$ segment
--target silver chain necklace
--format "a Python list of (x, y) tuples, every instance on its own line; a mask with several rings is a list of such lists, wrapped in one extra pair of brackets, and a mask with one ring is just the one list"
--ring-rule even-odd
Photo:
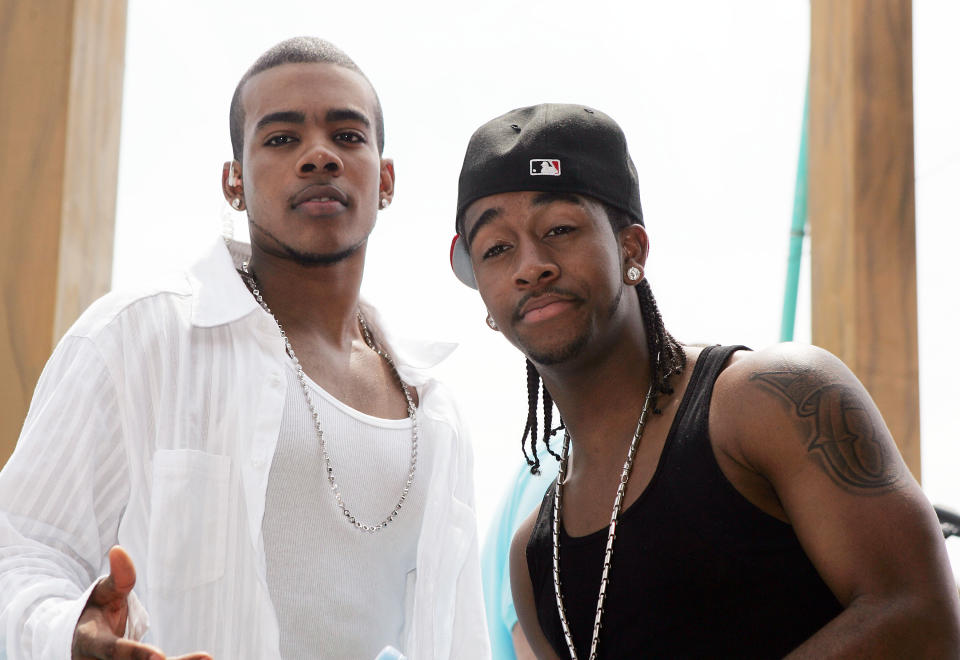
[[(606, 591), (608, 583), (616, 528), (622, 502), (631, 472), (636, 452), (644, 429), (653, 391), (653, 382), (651, 382), (628, 452), (619, 483), (609, 526), (601, 580), (589, 656), (589, 660), (595, 660), (597, 656), (597, 648)], [(561, 492), (566, 473), (570, 439), (569, 433), (565, 431), (560, 464), (553, 501), (552, 533), (553, 541), (553, 580), (557, 606), (560, 619), (571, 660), (579, 660), (577, 655), (562, 599), (561, 592), (559, 561), (561, 506), (562, 501)]]
[(328, 481), (339, 508), (343, 514), (353, 526), (365, 532), (374, 533), (384, 528), (398, 516), (411, 488), (416, 470), (419, 429), (416, 414), (416, 408), (406, 384), (400, 376), (391, 356), (376, 345), (365, 320), (359, 312), (357, 316), (366, 344), (380, 356), (390, 367), (399, 384), (407, 403), (408, 415), (412, 422), (411, 454), (408, 475), (397, 504), (386, 518), (374, 525), (365, 524), (357, 519), (346, 506), (342, 497), (339, 484), (337, 484), (321, 426), (319, 413), (313, 403), (306, 380), (306, 375), (280, 322), (263, 299), (255, 278), (248, 268), (248, 264), (245, 260), (242, 264), (242, 273), (244, 281), (259, 304), (274, 319), (285, 345), (286, 351), (296, 369), (297, 377), (311, 413), (325, 464)]

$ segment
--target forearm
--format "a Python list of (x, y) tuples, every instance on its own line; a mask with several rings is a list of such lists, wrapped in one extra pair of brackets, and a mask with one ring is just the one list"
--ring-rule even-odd
[(26, 460), (17, 460), (12, 459), (0, 476), (0, 502), (5, 510), (0, 510), (0, 658), (5, 648), (7, 660), (31, 658), (63, 658), (68, 656), (74, 629), (92, 588), (100, 576), (105, 550), (99, 530), (117, 518), (100, 517), (90, 503), (93, 499), (68, 478), (58, 474), (44, 475), (23, 468)]
[[(91, 577), (77, 570), (68, 556), (52, 549), (23, 544), (8, 544), (0, 544), (0, 658), (7, 660), (60, 660), (70, 656), (75, 634), (82, 614), (88, 611), (92, 593), (106, 576)], [(146, 632), (149, 618), (134, 591), (126, 594), (125, 632), (118, 633), (131, 640), (140, 641)], [(4, 515), (0, 513), (0, 540), (9, 541), (9, 527)]]
[(960, 658), (960, 624), (954, 602), (942, 602), (932, 597), (915, 595), (884, 599), (864, 596), (856, 599), (838, 616), (788, 656), (789, 660), (863, 658)]
[(0, 656), (12, 660), (61, 659), (68, 656), (74, 629), (95, 582), (89, 579), (86, 584), (81, 584), (75, 569), (52, 553), (38, 552), (36, 548), (12, 546), (0, 548)]

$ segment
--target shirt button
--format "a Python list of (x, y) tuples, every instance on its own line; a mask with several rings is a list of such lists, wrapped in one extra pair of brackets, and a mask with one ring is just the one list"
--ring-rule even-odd
[(261, 456), (256, 456), (251, 459), (251, 463), (253, 467), (259, 469), (263, 468), (265, 464), (265, 459)]

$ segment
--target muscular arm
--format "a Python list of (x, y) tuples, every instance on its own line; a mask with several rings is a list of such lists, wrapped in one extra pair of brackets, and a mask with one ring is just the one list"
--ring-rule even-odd
[(902, 460), (878, 410), (861, 384), (839, 360), (820, 349), (786, 345), (740, 357), (719, 378), (711, 410), (710, 430), (717, 447), (770, 484), (770, 499), (766, 510), (790, 522), (810, 559), (845, 610), (790, 655), (797, 658), (956, 657), (960, 652), (960, 604), (935, 514)]
[(520, 526), (513, 538), (510, 550), (510, 568), (511, 588), (520, 628), (530, 648), (539, 660), (560, 660), (541, 630), (536, 612), (534, 597), (526, 556), (526, 548), (539, 511), (539, 506)]

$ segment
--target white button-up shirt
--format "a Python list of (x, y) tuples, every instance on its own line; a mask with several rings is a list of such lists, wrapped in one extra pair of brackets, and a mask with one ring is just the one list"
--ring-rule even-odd
[[(159, 287), (130, 294), (110, 293), (88, 309), (60, 342), (41, 375), (16, 450), (0, 475), (0, 659), (68, 658), (75, 625), (96, 579), (109, 572), (106, 551), (119, 542), (130, 554), (138, 571), (131, 604), (127, 635), (157, 645), (170, 655), (205, 649), (218, 660), (279, 658), (279, 625), (267, 588), (262, 526), (266, 487), (286, 396), (285, 353), (276, 324), (257, 304), (235, 272), (235, 261), (221, 240), (187, 273)], [(364, 314), (395, 359), (402, 378), (419, 389), (421, 434), (432, 436), (435, 450), (417, 551), (415, 596), (406, 605), (406, 653), (412, 660), (489, 658), (481, 596), (471, 454), (450, 394), (424, 371), (450, 353), (450, 345), (392, 343), (373, 310), (362, 304)]]

